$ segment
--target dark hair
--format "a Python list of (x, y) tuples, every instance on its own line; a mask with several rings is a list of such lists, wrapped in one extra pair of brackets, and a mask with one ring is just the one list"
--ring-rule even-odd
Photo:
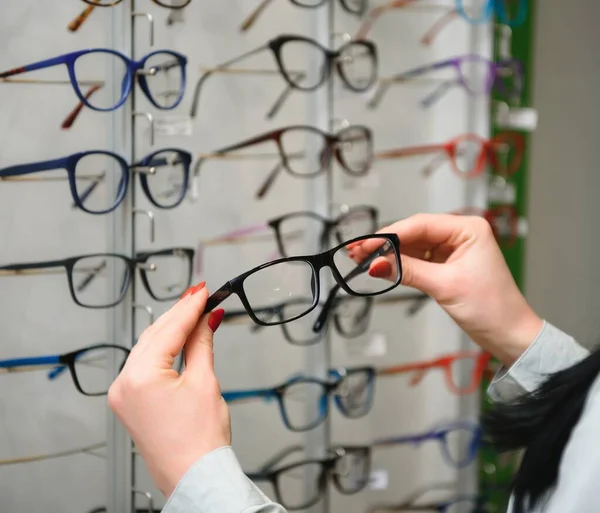
[(514, 513), (523, 513), (541, 502), (550, 488), (556, 484), (561, 459), (566, 445), (573, 429), (580, 419), (589, 391), (600, 371), (600, 347), (585, 359), (574, 365), (551, 375), (534, 391), (520, 396), (514, 402), (496, 404), (484, 418), (484, 432), (496, 449), (502, 452), (525, 449), (522, 460), (513, 482)]

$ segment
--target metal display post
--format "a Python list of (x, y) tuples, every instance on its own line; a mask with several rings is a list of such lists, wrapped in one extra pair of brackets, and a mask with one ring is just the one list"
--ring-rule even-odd
[[(107, 494), (106, 505), (108, 513), (132, 513), (132, 443), (125, 430), (113, 414), (107, 415)], [(130, 197), (126, 197), (119, 209), (109, 217), (108, 244), (109, 251), (122, 254), (131, 254), (133, 237), (131, 222), (131, 213), (132, 203)], [(111, 149), (118, 154), (131, 155), (132, 142), (131, 103), (112, 113), (112, 121), (109, 125), (110, 133), (108, 139), (111, 143)], [(114, 341), (119, 341), (125, 344), (132, 338), (133, 329), (132, 320), (132, 296), (128, 295), (123, 303), (107, 311), (108, 332)], [(117, 9), (111, 9), (111, 18), (109, 39), (112, 43), (112, 47), (126, 54), (131, 54), (131, 29), (129, 4), (125, 3)], [(106, 71), (110, 74), (109, 83), (113, 83), (113, 94), (116, 99), (120, 97), (121, 80), (114, 69)], [(118, 173), (108, 173), (114, 183), (108, 184), (116, 189)], [(121, 285), (114, 271), (112, 286), (118, 290)], [(114, 361), (108, 363), (112, 374), (121, 362)]]

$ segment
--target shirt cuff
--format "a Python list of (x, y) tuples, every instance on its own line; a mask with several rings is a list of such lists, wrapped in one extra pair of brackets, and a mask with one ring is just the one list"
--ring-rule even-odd
[(589, 351), (578, 344), (573, 338), (546, 321), (544, 321), (543, 327), (534, 341), (513, 365), (509, 369), (503, 366), (496, 374), (488, 389), (488, 393), (492, 400), (498, 402), (507, 402), (513, 400), (521, 394), (535, 390), (549, 375), (573, 365), (588, 356)]
[(233, 450), (229, 445), (215, 450), (205, 455), (194, 464), (182, 478), (163, 509), (163, 513), (240, 513), (253, 506), (273, 504), (261, 491), (243, 472)]

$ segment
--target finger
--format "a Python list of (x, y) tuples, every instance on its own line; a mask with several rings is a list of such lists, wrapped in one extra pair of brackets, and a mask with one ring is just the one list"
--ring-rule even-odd
[(216, 316), (221, 315), (216, 311), (208, 314), (203, 315), (188, 337), (185, 347), (185, 358), (186, 370), (192, 373), (200, 371), (204, 371), (207, 369), (214, 370), (213, 338), (214, 334), (213, 327), (216, 330), (212, 320)]
[(209, 294), (207, 288), (203, 288), (184, 298), (180, 301), (171, 309), (170, 314), (164, 325), (155, 332), (147, 347), (146, 352), (153, 357), (161, 361), (172, 361), (176, 356), (180, 354), (189, 336), (198, 323), (204, 311)]

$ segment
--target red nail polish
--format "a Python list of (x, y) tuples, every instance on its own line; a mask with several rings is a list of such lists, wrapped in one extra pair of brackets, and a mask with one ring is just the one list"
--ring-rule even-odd
[(225, 312), (224, 309), (217, 309), (211, 313), (210, 318), (209, 316), (208, 324), (213, 333), (218, 329), (222, 322), (224, 317)]
[(206, 284), (204, 281), (197, 284), (197, 285), (193, 287), (193, 289), (191, 293), (192, 295), (198, 292), (204, 288)]
[(187, 296), (191, 294), (194, 287), (192, 286), (191, 286), (181, 295), (180, 299), (182, 299)]

